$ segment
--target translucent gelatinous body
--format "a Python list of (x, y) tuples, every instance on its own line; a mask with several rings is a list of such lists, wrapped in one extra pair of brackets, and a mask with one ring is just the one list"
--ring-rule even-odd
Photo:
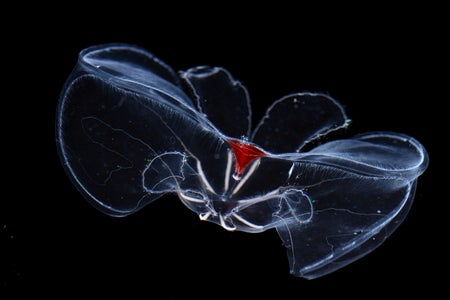
[(252, 133), (250, 101), (246, 89), (223, 68), (197, 67), (178, 74), (145, 50), (129, 45), (101, 45), (81, 51), (78, 63), (63, 89), (58, 107), (57, 138), (61, 160), (73, 182), (89, 202), (106, 214), (125, 217), (167, 193), (176, 193), (184, 204), (203, 219), (216, 223), (228, 230), (259, 232), (275, 228), (287, 249), (292, 274), (308, 278), (319, 277), (340, 268), (372, 251), (390, 235), (405, 217), (412, 203), (418, 176), (425, 170), (428, 160), (426, 152), (419, 142), (408, 136), (387, 132), (367, 133), (348, 139), (325, 143), (307, 152), (301, 152), (304, 145), (320, 136), (348, 125), (348, 120), (341, 106), (329, 96), (310, 93), (292, 94), (275, 102)]

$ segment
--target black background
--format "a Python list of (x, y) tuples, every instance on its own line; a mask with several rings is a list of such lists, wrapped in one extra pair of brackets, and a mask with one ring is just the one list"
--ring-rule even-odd
[[(431, 95), (436, 87), (428, 85), (434, 75), (430, 68), (436, 61), (434, 29), (420, 19), (420, 8), (411, 12), (398, 11), (370, 16), (361, 12), (351, 19), (337, 14), (331, 19), (320, 11), (267, 12), (263, 16), (254, 11), (237, 15), (234, 11), (224, 12), (225, 18), (218, 18), (219, 6), (203, 14), (191, 15), (181, 9), (175, 16), (171, 10), (144, 10), (145, 18), (125, 11), (110, 15), (97, 10), (88, 10), (74, 18), (69, 18), (69, 8), (61, 10), (61, 17), (42, 25), (44, 17), (26, 23), (24, 31), (9, 33), (5, 56), (8, 77), (2, 114), (3, 142), (7, 179), (4, 183), (0, 218), (1, 248), (0, 265), (1, 276), (0, 289), (14, 293), (25, 291), (52, 293), (60, 290), (67, 293), (89, 291), (139, 293), (149, 299), (173, 299), (231, 297), (238, 299), (244, 294), (254, 298), (274, 294), (280, 298), (328, 295), (358, 297), (363, 293), (383, 297), (394, 291), (436, 291), (434, 267), (442, 261), (439, 233), (442, 221), (435, 215), (439, 208), (433, 180), (437, 177), (433, 157), (442, 128), (438, 116), (442, 99)], [(174, 196), (166, 196), (127, 218), (112, 218), (98, 212), (85, 201), (66, 176), (57, 156), (54, 132), (55, 111), (61, 87), (76, 63), (78, 52), (88, 46), (111, 42), (126, 42), (144, 47), (178, 71), (199, 65), (224, 66), (249, 89), (256, 123), (270, 103), (289, 93), (307, 91), (327, 93), (343, 104), (353, 124), (339, 138), (363, 132), (380, 130), (400, 132), (413, 136), (425, 145), (431, 157), (430, 167), (420, 179), (415, 202), (406, 220), (384, 244), (368, 256), (330, 275), (311, 281), (290, 276), (284, 247), (275, 231), (253, 234), (226, 231), (214, 224), (202, 222)]]

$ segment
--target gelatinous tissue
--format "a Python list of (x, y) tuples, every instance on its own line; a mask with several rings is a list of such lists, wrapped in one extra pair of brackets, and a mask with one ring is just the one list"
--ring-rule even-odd
[(175, 193), (185, 205), (205, 220), (221, 225), (225, 229), (255, 233), (275, 228), (287, 250), (292, 275), (313, 279), (332, 272), (369, 253), (382, 243), (403, 221), (413, 201), (418, 177), (427, 168), (428, 156), (422, 145), (412, 137), (392, 132), (365, 133), (354, 137), (324, 143), (308, 151), (303, 151), (305, 145), (331, 132), (348, 126), (349, 121), (341, 105), (329, 96), (316, 93), (301, 93), (288, 95), (271, 105), (262, 119), (252, 131), (250, 99), (247, 90), (223, 68), (201, 66), (177, 73), (146, 50), (126, 44), (111, 44), (91, 47), (81, 52), (76, 66), (63, 88), (57, 110), (57, 142), (62, 163), (73, 183), (88, 201), (101, 211), (111, 216), (127, 216), (167, 193)]

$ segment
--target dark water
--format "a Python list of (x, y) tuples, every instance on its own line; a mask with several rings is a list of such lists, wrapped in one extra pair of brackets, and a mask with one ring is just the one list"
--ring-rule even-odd
[[(64, 37), (47, 28), (40, 30), (40, 43), (25, 41), (38, 33), (31, 32), (9, 50), (11, 70), (7, 86), (9, 93), (4, 98), (2, 147), (7, 153), (3, 158), (5, 177), (0, 215), (0, 289), (10, 292), (33, 290), (52, 293), (57, 286), (66, 290), (139, 291), (151, 299), (184, 299), (196, 296), (203, 298), (242, 294), (254, 297), (274, 293), (282, 299), (293, 296), (300, 299), (328, 294), (339, 296), (357, 296), (356, 287), (374, 296), (384, 296), (389, 289), (399, 290), (399, 279), (409, 283), (404, 289), (431, 288), (425, 278), (433, 274), (432, 267), (441, 257), (432, 248), (440, 241), (434, 236), (441, 220), (433, 217), (436, 208), (433, 183), (436, 173), (433, 156), (436, 147), (434, 131), (437, 127), (433, 115), (439, 108), (435, 99), (429, 97), (425, 82), (429, 73), (420, 51), (415, 48), (418, 39), (413, 33), (395, 34), (390, 31), (368, 30), (366, 34), (330, 32), (292, 36), (293, 42), (267, 28), (259, 31), (220, 30), (213, 35), (202, 33), (189, 35), (182, 31), (110, 30), (94, 24), (89, 28), (71, 28)], [(132, 216), (118, 219), (103, 215), (90, 206), (74, 188), (65, 174), (57, 156), (54, 135), (54, 115), (60, 89), (75, 63), (79, 51), (87, 46), (108, 42), (127, 42), (146, 48), (177, 70), (199, 65), (223, 66), (246, 85), (251, 94), (255, 123), (270, 103), (289, 93), (306, 91), (327, 93), (342, 103), (353, 122), (348, 131), (338, 134), (339, 138), (367, 131), (382, 130), (401, 132), (413, 136), (424, 144), (430, 155), (430, 167), (419, 180), (415, 202), (409, 215), (397, 231), (378, 249), (366, 257), (328, 276), (311, 281), (293, 277), (289, 273), (285, 250), (275, 231), (258, 234), (227, 232), (213, 224), (202, 222), (175, 197), (161, 198)], [(413, 51), (416, 55), (404, 55)]]

